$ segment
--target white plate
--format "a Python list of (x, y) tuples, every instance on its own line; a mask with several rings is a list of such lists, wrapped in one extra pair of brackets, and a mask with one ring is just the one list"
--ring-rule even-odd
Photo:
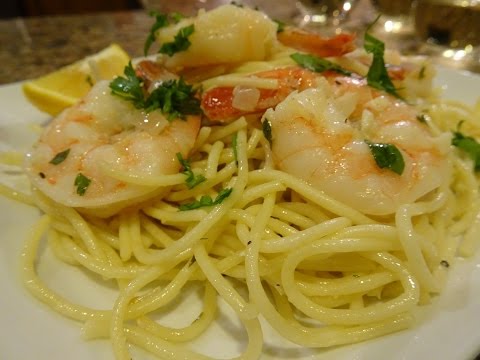
[[(423, 307), (419, 315), (422, 321), (412, 329), (359, 344), (327, 350), (313, 351), (297, 348), (275, 337), (275, 333), (266, 326), (267, 340), (265, 359), (371, 360), (382, 359), (407, 359), (466, 360), (473, 359), (480, 350), (480, 253), (472, 259), (458, 261), (451, 269), (447, 288), (431, 305)], [(0, 359), (11, 360), (37, 359), (42, 360), (70, 359), (74, 360), (97, 359), (106, 360), (113, 359), (109, 343), (103, 340), (85, 342), (81, 337), (80, 325), (60, 316), (30, 296), (21, 284), (19, 273), (19, 255), (30, 226), (38, 216), (38, 211), (0, 197), (0, 282), (1, 286), (0, 301)], [(41, 123), (49, 118), (37, 111), (22, 97), (20, 83), (0, 87), (0, 151), (8, 147), (25, 149), (34, 137), (29, 124), (33, 122)], [(39, 273), (46, 282), (62, 294), (83, 304), (99, 308), (110, 307), (114, 298), (114, 291), (103, 287), (76, 268), (64, 267), (59, 270), (58, 263), (47, 250), (40, 258)], [(222, 307), (221, 322), (213, 329), (214, 336), (203, 338), (194, 344), (194, 348), (209, 353), (215, 353), (220, 358), (230, 357), (239, 353), (244, 335), (237, 321), (229, 321), (229, 311)], [(476, 99), (480, 85), (480, 76), (441, 68), (436, 83), (443, 88), (445, 97), (461, 100), (473, 104)], [(150, 357), (136, 351), (134, 359), (138, 360)], [(174, 319), (177, 324), (189, 318)]]

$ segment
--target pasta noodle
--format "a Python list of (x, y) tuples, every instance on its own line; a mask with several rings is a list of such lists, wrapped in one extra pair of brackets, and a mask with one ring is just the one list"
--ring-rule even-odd
[[(273, 121), (281, 121), (282, 106), (311, 90), (295, 90), (282, 102), (263, 109), (263, 123), (271, 121), (275, 137), (272, 143), (254, 111), (234, 116), (233, 120), (203, 124), (187, 152), (190, 171), (184, 163), (184, 173), (147, 173), (114, 166), (106, 160), (97, 164), (100, 175), (122, 184), (121, 191), (130, 187), (135, 195), (117, 202), (69, 206), (34, 184), (31, 195), (21, 193), (4, 185), (0, 186), (1, 194), (29, 205), (35, 204), (44, 213), (33, 229), (22, 253), (22, 281), (34, 296), (61, 314), (82, 323), (85, 339), (109, 338), (116, 359), (130, 359), (129, 346), (135, 345), (161, 358), (208, 359), (212, 357), (190, 350), (187, 343), (207, 332), (217, 318), (219, 298), (232, 309), (245, 328), (249, 342), (236, 359), (256, 359), (262, 357), (264, 336), (260, 319), (265, 319), (283, 338), (304, 347), (329, 347), (363, 341), (407, 328), (414, 323), (413, 310), (443, 290), (447, 267), (455, 262), (456, 256), (471, 256), (477, 247), (480, 233), (478, 180), (469, 157), (450, 146), (442, 157), (449, 169), (435, 186), (414, 198), (395, 205), (395, 211), (375, 213), (335, 195), (290, 170), (279, 157), (280, 132)], [(48, 288), (36, 272), (35, 263), (43, 237), (53, 252), (67, 266), (78, 266), (117, 284), (118, 295), (111, 309), (101, 310), (82, 306)], [(203, 79), (204, 90), (237, 86), (241, 89), (276, 90), (284, 80), (270, 77), (247, 77), (254, 73), (274, 71), (292, 66), (292, 49), (280, 47), (267, 59), (242, 60), (215, 72), (215, 76)], [(432, 97), (427, 100), (419, 100), (416, 110), (428, 114), (426, 127), (439, 139), (450, 134), (463, 121), (461, 130), (472, 136), (480, 136), (477, 110), (461, 104)], [(179, 300), (193, 282), (203, 289), (201, 313), (189, 326), (171, 327), (156, 321), (156, 314)], [(365, 63), (353, 57), (332, 59), (346, 68), (364, 67)], [(206, 205), (179, 212), (179, 206), (205, 201)], [(375, 112), (373, 104), (371, 110), (363, 112), (361, 121), (367, 124)], [(350, 90), (335, 99), (348, 108)], [(200, 175), (204, 178), (192, 187), (185, 183), (187, 175), (197, 180)], [(318, 89), (331, 88), (319, 80)], [(384, 100), (373, 99), (376, 107)], [(322, 96), (332, 96), (326, 89)], [(338, 189), (339, 194), (350, 189)]]

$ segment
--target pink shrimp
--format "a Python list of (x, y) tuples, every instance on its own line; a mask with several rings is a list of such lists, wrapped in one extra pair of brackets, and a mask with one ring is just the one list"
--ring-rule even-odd
[[(292, 93), (274, 109), (268, 109), (262, 118), (270, 123), (272, 136), (272, 151), (276, 167), (308, 182), (322, 191), (367, 214), (384, 215), (394, 213), (401, 204), (413, 202), (440, 186), (444, 179), (449, 176), (450, 166), (447, 156), (450, 140), (449, 136), (434, 137), (427, 126), (418, 121), (416, 109), (404, 102), (380, 91), (370, 88), (363, 79), (338, 76), (318, 81), (318, 87)], [(369, 144), (389, 144), (396, 147), (404, 160), (404, 170), (400, 173), (377, 166)]]
[(321, 36), (320, 34), (312, 32), (308, 32), (304, 30), (292, 27), (288, 27), (277, 35), (278, 40), (283, 44), (294, 49), (306, 52), (322, 57), (342, 56), (356, 49), (355, 42), (356, 36), (353, 34), (343, 33), (329, 38)]
[[(175, 154), (180, 153), (186, 157), (193, 146), (200, 128), (200, 117), (196, 115), (170, 121), (159, 111), (149, 112), (135, 108), (133, 104), (112, 94), (107, 81), (101, 81), (96, 84), (82, 101), (72, 107), (67, 109), (50, 122), (26, 158), (26, 171), (35, 187), (54, 200), (67, 206), (85, 208), (104, 208), (144, 196), (158, 190), (152, 186), (127, 183), (111, 176), (105, 169), (114, 168), (127, 174), (150, 176), (174, 174), (178, 172), (181, 166)], [(136, 69), (138, 74), (145, 76), (145, 82), (151, 82), (158, 79), (157, 68), (148, 63), (144, 63)], [(168, 79), (175, 75), (161, 71), (161, 76)]]

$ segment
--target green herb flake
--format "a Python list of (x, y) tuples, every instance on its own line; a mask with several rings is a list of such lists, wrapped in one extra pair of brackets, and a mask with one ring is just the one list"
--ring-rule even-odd
[(440, 265), (446, 268), (449, 268), (450, 266), (449, 262), (445, 260), (441, 260), (440, 263)]
[(284, 31), (286, 26), (286, 23), (281, 21), (277, 19), (272, 20), (277, 24), (277, 33), (280, 33)]
[(314, 55), (298, 53), (295, 53), (290, 55), (290, 56), (296, 63), (302, 67), (315, 72), (319, 73), (327, 71), (334, 71), (343, 75), (350, 76), (352, 73), (344, 69), (340, 66), (326, 59), (315, 56)]
[(183, 19), (186, 17), (182, 14), (178, 12), (173, 12), (170, 16), (174, 23), (178, 23)]
[(416, 116), (416, 118), (419, 122), (424, 123), (426, 124), (427, 122), (427, 118), (425, 114), (420, 114)]
[(178, 80), (169, 80), (164, 82), (152, 92), (145, 102), (145, 108), (148, 113), (156, 109), (160, 109), (163, 114), (168, 116), (168, 120), (170, 121), (177, 118), (183, 118), (187, 115), (196, 115), (201, 114), (200, 101), (196, 96), (196, 90), (194, 90), (193, 86), (186, 84), (182, 78)]
[(154, 24), (152, 26), (145, 42), (144, 47), (144, 55), (147, 56), (149, 50), (152, 44), (155, 42), (156, 38), (156, 32), (161, 28), (165, 27), (169, 25), (168, 16), (163, 14), (153, 11), (148, 15), (153, 16), (154, 16), (156, 20)]
[(191, 25), (181, 28), (175, 36), (174, 41), (165, 43), (160, 47), (159, 53), (167, 54), (170, 57), (174, 55), (175, 53), (187, 50), (190, 47), (191, 43), (188, 38), (194, 33), (195, 29), (193, 23)]
[(463, 135), (460, 131), (453, 132), (452, 145), (464, 151), (474, 162), (474, 167), (475, 171), (480, 171), (480, 144), (472, 137)]
[(150, 94), (147, 96), (143, 89), (143, 80), (136, 75), (131, 63), (124, 69), (125, 78), (120, 76), (114, 79), (109, 85), (113, 94), (133, 103), (136, 108), (140, 109), (144, 109), (149, 112), (159, 109), (163, 114), (167, 116), (167, 120), (171, 121), (177, 118), (184, 119), (186, 115), (196, 115), (201, 114), (200, 101), (196, 96), (196, 91), (193, 86), (185, 83), (183, 79), (165, 81)]
[(184, 159), (181, 153), (177, 153), (176, 155), (178, 160), (182, 166), (183, 168), (183, 172), (187, 177), (186, 181), (185, 181), (189, 189), (191, 189), (203, 182), (207, 180), (206, 179), (203, 175), (195, 175), (192, 170), (191, 167), (190, 162), (186, 159)]
[(91, 179), (88, 178), (81, 173), (78, 173), (74, 181), (74, 186), (76, 186), (76, 193), (82, 197), (85, 193), (91, 182)]
[(244, 7), (243, 4), (239, 3), (241, 2), (231, 1), (230, 4), (237, 7), (242, 8)]
[(418, 79), (420, 80), (424, 79), (425, 75), (426, 66), (422, 66), (420, 70), (418, 75)]
[(238, 137), (238, 133), (234, 133), (232, 137), (232, 147), (234, 158), (236, 163), (238, 163), (238, 152), (237, 147)]
[(58, 153), (51, 159), (49, 163), (54, 164), (52, 165), (57, 165), (61, 163), (66, 159), (70, 152), (70, 149), (67, 149), (63, 151), (59, 153)]
[(262, 123), (262, 129), (264, 136), (268, 141), (270, 144), (271, 146), (272, 142), (272, 133), (271, 124), (269, 120), (265, 118), (265, 119)]
[(231, 188), (225, 188), (220, 191), (214, 201), (209, 195), (203, 195), (200, 199), (190, 203), (180, 205), (179, 210), (181, 211), (185, 211), (197, 209), (203, 207), (212, 206), (217, 205), (221, 203), (232, 193), (233, 189)]
[(401, 153), (395, 145), (386, 143), (373, 143), (369, 141), (365, 140), (370, 149), (376, 163), (379, 168), (386, 168), (400, 175), (403, 173), (405, 165), (403, 157)]
[(92, 77), (89, 75), (87, 75), (85, 81), (86, 79), (86, 81), (89, 85), (93, 87), (94, 83)]
[(367, 84), (377, 89), (382, 90), (398, 98), (401, 98), (388, 74), (385, 64), (384, 57), (385, 47), (384, 43), (368, 33), (367, 31), (364, 37), (364, 48), (368, 54), (369, 53), (373, 55), (373, 59), (367, 75)]
[(122, 97), (124, 99), (132, 102), (136, 108), (145, 108), (145, 103), (143, 87), (143, 83), (142, 79), (137, 76), (130, 61), (129, 63), (124, 69), (124, 73), (125, 77), (119, 76), (112, 80), (109, 86), (112, 91), (112, 94)]

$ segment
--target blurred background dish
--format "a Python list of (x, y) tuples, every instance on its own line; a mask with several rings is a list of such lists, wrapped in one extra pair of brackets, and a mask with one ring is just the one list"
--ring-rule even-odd
[(410, 35), (414, 33), (414, 10), (416, 6), (416, 0), (398, 0), (394, 1), (388, 0), (372, 0), (372, 4), (376, 11), (381, 15), (376, 25), (377, 31), (380, 30), (388, 34), (401, 35), (405, 34)]
[(415, 23), (416, 37), (420, 41), (419, 52), (429, 56), (438, 62), (447, 66), (459, 69), (469, 69), (476, 72), (480, 71), (480, 1), (476, 0), (418, 0), (415, 15)]

